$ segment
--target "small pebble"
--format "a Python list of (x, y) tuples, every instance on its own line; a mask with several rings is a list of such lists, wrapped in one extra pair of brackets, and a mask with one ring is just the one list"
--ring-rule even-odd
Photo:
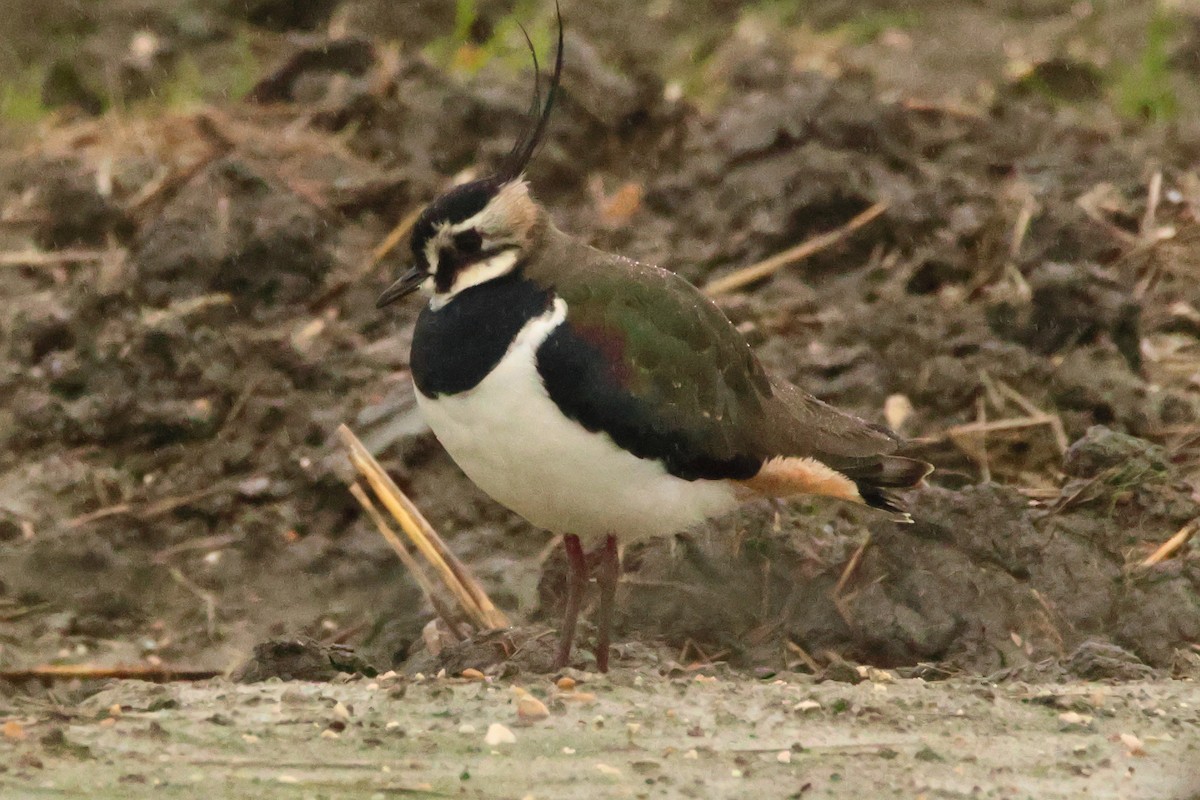
[(595, 766), (596, 770), (604, 774), (616, 777), (621, 775), (621, 771), (617, 768), (607, 764), (601, 763), (596, 763)]
[(596, 694), (589, 692), (575, 691), (573, 692), (564, 692), (559, 697), (562, 701), (578, 703), (584, 705), (594, 704), (597, 700)]
[(480, 670), (473, 668), (466, 668), (461, 673), (461, 677), (469, 680), (480, 681), (486, 680), (486, 676)]
[(793, 706), (793, 711), (802, 712), (806, 712), (820, 709), (822, 707), (820, 703), (814, 700), (806, 699)]
[(246, 498), (252, 499), (263, 496), (270, 488), (271, 482), (268, 477), (260, 475), (248, 478), (237, 484), (237, 490), (239, 494)]
[(465, 723), (459, 726), (458, 731), (461, 734), (472, 734), (476, 732), (476, 727), (469, 723)]
[(698, 750), (694, 749), (690, 749), (683, 754), (683, 758), (688, 759), (699, 759)]
[(347, 707), (340, 701), (333, 706), (332, 714), (335, 719), (345, 723), (349, 722), (351, 717), (351, 713)]
[(572, 678), (568, 676), (563, 676), (556, 681), (556, 685), (559, 690), (566, 691), (573, 690), (576, 686), (576, 681)]
[(914, 412), (914, 407), (910, 399), (902, 394), (891, 394), (884, 401), (884, 416), (888, 426), (895, 431), (899, 431)]
[(389, 721), (385, 724), (385, 730), (393, 730), (397, 729), (401, 727), (401, 722), (393, 720)]
[(549, 716), (549, 711), (545, 704), (539, 699), (528, 694), (526, 694), (518, 698), (517, 703), (517, 714), (519, 719), (527, 722), (545, 719)]
[(565, 745), (562, 749), (562, 753), (566, 755), (572, 755), (576, 753), (575, 749)]
[(336, 731), (331, 729), (326, 729), (321, 732), (320, 737), (324, 739), (330, 739), (335, 740), (340, 738), (340, 734)]
[(507, 727), (499, 723), (492, 723), (489, 726), (484, 739), (485, 743), (490, 746), (497, 746), (503, 744), (515, 744), (517, 740), (514, 733)]
[(791, 763), (792, 759), (792, 753), (788, 750), (784, 750), (777, 753), (776, 760), (780, 763), (787, 764)]
[(1134, 734), (1130, 733), (1120, 733), (1119, 738), (1122, 743), (1127, 749), (1131, 755), (1139, 756), (1145, 754), (1144, 744), (1140, 738)]

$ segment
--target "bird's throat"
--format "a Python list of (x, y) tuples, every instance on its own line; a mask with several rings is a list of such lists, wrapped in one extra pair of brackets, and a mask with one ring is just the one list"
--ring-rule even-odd
[(427, 397), (460, 393), (475, 387), (501, 360), (516, 336), (529, 321), (545, 313), (554, 301), (553, 292), (538, 286), (518, 273), (511, 273), (459, 292), (450, 301), (439, 308), (428, 306), (420, 313), (414, 330), (410, 364), (413, 380), (418, 390)]

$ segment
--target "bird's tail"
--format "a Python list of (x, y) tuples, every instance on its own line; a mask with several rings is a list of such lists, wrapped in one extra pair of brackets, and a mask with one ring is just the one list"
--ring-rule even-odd
[(893, 490), (911, 488), (919, 485), (933, 470), (933, 466), (923, 461), (901, 456), (883, 455), (840, 470), (854, 483), (863, 504), (886, 512), (897, 521), (908, 523), (913, 521), (902, 501)]
[(837, 460), (814, 457), (775, 457), (764, 462), (758, 474), (741, 483), (758, 496), (784, 497), (806, 494), (827, 496), (863, 504), (883, 511), (899, 522), (913, 522), (901, 500), (892, 490), (915, 487), (934, 469), (928, 463), (900, 456), (879, 455), (870, 457)]

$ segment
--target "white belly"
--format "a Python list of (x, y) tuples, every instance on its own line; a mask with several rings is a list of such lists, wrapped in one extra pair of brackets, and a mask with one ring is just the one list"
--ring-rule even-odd
[(638, 458), (616, 446), (607, 435), (591, 433), (561, 413), (546, 393), (535, 367), (536, 348), (565, 317), (566, 305), (559, 299), (550, 313), (527, 324), (494, 371), (470, 391), (431, 399), (417, 393), (418, 402), (430, 427), (457, 464), (485, 493), (539, 527), (558, 533), (571, 533), (593, 541), (611, 533), (623, 541), (672, 533), (733, 509), (738, 503), (731, 488), (720, 481), (686, 481), (668, 474), (657, 461)]

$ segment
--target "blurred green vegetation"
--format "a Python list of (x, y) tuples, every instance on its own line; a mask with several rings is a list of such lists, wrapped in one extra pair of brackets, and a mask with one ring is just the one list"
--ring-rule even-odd
[[(78, 105), (91, 114), (115, 109), (123, 113), (150, 114), (187, 108), (208, 102), (233, 102), (245, 96), (262, 76), (266, 66), (255, 52), (253, 29), (240, 25), (231, 37), (208, 48), (201, 54), (185, 51), (161, 67), (162, 77), (150, 76), (148, 91), (137, 92), (111, 75), (120, 73), (119, 69), (77, 62), (67, 57), (47, 57), (46, 62), (12, 66), (0, 73), (0, 123), (21, 127), (36, 125), (60, 106)], [(64, 46), (47, 46), (47, 53), (71, 52)], [(101, 84), (101, 75), (108, 79)]]
[[(240, 100), (249, 92), (263, 75), (264, 66), (253, 50), (250, 32), (244, 28), (240, 28), (221, 59), (213, 66), (202, 65), (194, 55), (185, 52), (177, 61), (160, 90), (156, 91), (148, 103), (152, 108), (159, 105), (171, 109), (183, 109), (212, 101), (230, 102)], [(139, 101), (142, 105), (148, 101)]]
[(540, 65), (546, 69), (552, 56), (557, 33), (553, 12), (547, 13), (545, 4), (537, 0), (517, 0), (510, 12), (484, 28), (476, 0), (456, 0), (454, 24), (451, 32), (430, 42), (423, 50), (426, 57), (445, 69), (472, 76), (485, 66), (498, 64), (504, 68), (515, 72), (530, 68), (530, 59), (522, 29), (526, 31), (538, 55)]
[(1179, 18), (1159, 3), (1155, 7), (1147, 25), (1144, 46), (1138, 59), (1120, 69), (1115, 79), (1113, 90), (1114, 103), (1118, 111), (1126, 117), (1156, 121), (1174, 119), (1178, 113), (1178, 98), (1172, 86), (1170, 63), (1170, 42), (1180, 28)]
[(849, 41), (856, 44), (866, 44), (874, 41), (889, 30), (908, 30), (916, 28), (923, 22), (923, 18), (919, 12), (912, 8), (900, 10), (883, 9), (862, 11), (837, 28), (846, 35)]
[[(27, 126), (43, 120), (56, 106), (72, 104), (72, 96), (90, 101), (81, 105), (90, 113), (109, 110), (148, 114), (210, 102), (234, 102), (246, 94), (266, 70), (273, 36), (241, 19), (231, 22), (225, 16), (202, 45), (185, 43), (139, 91), (122, 85), (118, 54), (82, 56), (82, 43), (102, 30), (97, 15), (75, 0), (55, 0), (46, 4), (28, 3), (6, 23), (0, 20), (0, 33), (9, 32), (11, 41), (0, 55), (0, 123)], [(1129, 6), (1106, 0), (1094, 0), (1087, 15), (1063, 5), (1062, 15), (1079, 13), (1079, 22), (1071, 27), (1069, 35), (1102, 53), (1093, 61), (1072, 56), (1052, 59), (1021, 78), (1023, 86), (1057, 103), (1100, 105), (1128, 119), (1152, 122), (1177, 119), (1191, 94), (1172, 58), (1186, 29), (1182, 10), (1171, 2), (1138, 2)], [(808, 45), (832, 51), (872, 44), (889, 31), (907, 31), (915, 38), (936, 36), (940, 6), (798, 3), (793, 0), (751, 0), (709, 18), (676, 0), (669, 5), (685, 21), (661, 47), (657, 68), (693, 102), (710, 111), (728, 95), (719, 61), (734, 29), (748, 22), (764, 30), (777, 32), (803, 54)], [(528, 70), (531, 62), (520, 27), (524, 26), (544, 66), (553, 57), (555, 34), (554, 4), (541, 0), (509, 0), (501, 12), (479, 0), (436, 0), (453, 8), (453, 20), (444, 34), (422, 45), (422, 54), (437, 66), (468, 78), (486, 67), (518, 74)], [(182, 0), (162, 0), (161, 17), (172, 19), (192, 13)], [(1135, 23), (1118, 39), (1111, 38), (1110, 15), (1122, 12)], [(113, 63), (96, 63), (102, 56)]]
[(31, 67), (17, 73), (0, 84), (0, 121), (19, 126), (35, 125), (49, 113), (42, 100), (42, 86), (45, 75), (43, 69)]

